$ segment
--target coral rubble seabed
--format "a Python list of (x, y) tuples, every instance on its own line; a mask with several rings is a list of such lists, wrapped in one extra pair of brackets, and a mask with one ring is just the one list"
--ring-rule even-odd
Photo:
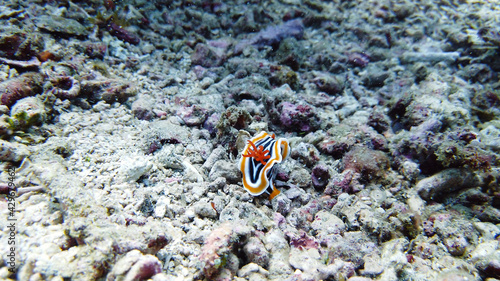
[[(61, 1), (23, 0), (0, 2), (0, 252), (5, 253), (0, 258), (0, 280), (468, 280), (500, 280), (500, 82), (500, 28), (496, 1), (292, 1), (227, 1), (121, 0)], [(244, 189), (238, 162), (248, 140), (264, 130), (289, 141), (290, 157), (271, 173), (279, 194), (270, 201), (266, 195), (254, 197)]]

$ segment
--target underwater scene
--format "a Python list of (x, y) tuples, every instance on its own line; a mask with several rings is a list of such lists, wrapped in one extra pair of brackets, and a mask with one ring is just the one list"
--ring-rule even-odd
[(43, 281), (178, 281), (189, 280), (362, 281), (377, 280), (500, 281), (500, 0), (330, 0), (184, 0), (1, 0), (0, 13), (0, 280)]

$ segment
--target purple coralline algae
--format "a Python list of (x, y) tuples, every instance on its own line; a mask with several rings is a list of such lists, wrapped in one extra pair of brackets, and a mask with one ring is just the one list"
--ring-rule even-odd
[(283, 127), (301, 132), (308, 132), (314, 130), (318, 126), (317, 122), (317, 118), (312, 107), (308, 105), (300, 105), (293, 104), (289, 102), (284, 102), (277, 106), (280, 113), (280, 122)]
[(322, 164), (320, 164), (315, 166), (312, 170), (311, 177), (313, 186), (316, 188), (323, 188), (327, 185), (330, 178), (328, 167)]

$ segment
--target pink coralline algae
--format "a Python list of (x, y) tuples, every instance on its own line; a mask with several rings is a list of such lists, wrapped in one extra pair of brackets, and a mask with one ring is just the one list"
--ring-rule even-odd
[(286, 235), (290, 237), (290, 245), (291, 245), (302, 250), (313, 249), (318, 249), (319, 247), (319, 243), (313, 238), (315, 237), (310, 237), (307, 233), (302, 230), (299, 230), (299, 234), (297, 235), (289, 233)]
[(311, 106), (307, 105), (300, 105), (293, 104), (289, 102), (283, 102), (278, 106), (278, 110), (280, 113), (279, 119), (282, 126), (286, 128), (301, 132), (309, 132), (314, 130), (318, 128), (318, 118), (314, 110)]

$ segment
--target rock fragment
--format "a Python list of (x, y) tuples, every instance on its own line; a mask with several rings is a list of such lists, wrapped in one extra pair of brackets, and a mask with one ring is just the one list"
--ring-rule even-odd
[(432, 176), (426, 178), (420, 181), (416, 184), (415, 189), (422, 199), (429, 201), (437, 198), (441, 195), (452, 192), (460, 190), (464, 188), (469, 187), (474, 184), (474, 175), (470, 171), (462, 169), (448, 169), (440, 172)]

